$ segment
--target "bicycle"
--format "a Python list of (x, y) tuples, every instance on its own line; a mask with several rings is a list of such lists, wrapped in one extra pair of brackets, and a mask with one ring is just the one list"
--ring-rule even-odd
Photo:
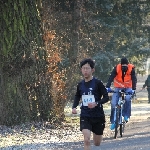
[[(134, 94), (132, 94), (128, 92), (128, 93), (123, 90), (119, 90), (119, 98), (118, 103), (115, 107), (114, 116), (115, 128), (115, 132), (114, 136), (115, 140), (117, 138), (118, 130), (120, 131), (120, 136), (122, 137), (124, 132), (125, 126), (125, 124), (128, 122), (124, 120), (122, 115), (123, 107), (123, 106), (125, 102), (125, 96), (128, 95), (132, 95), (131, 98), (131, 100), (134, 96)], [(115, 94), (115, 91), (111, 91), (114, 92)]]

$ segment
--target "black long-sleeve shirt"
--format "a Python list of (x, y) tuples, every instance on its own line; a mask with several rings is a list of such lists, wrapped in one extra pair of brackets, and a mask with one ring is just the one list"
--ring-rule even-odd
[[(111, 73), (111, 74), (106, 85), (107, 88), (110, 88), (111, 84), (116, 76), (117, 74), (116, 67), (118, 66), (115, 66)], [(136, 90), (136, 86), (137, 80), (135, 72), (135, 70), (136, 69), (132, 68), (131, 75), (132, 85), (132, 89), (135, 90)]]
[(146, 79), (144, 84), (143, 87), (144, 89), (147, 85), (147, 88), (150, 88), (150, 75), (148, 75), (147, 79)]
[[(98, 103), (98, 105), (94, 108), (91, 109), (86, 106), (81, 106), (81, 116), (87, 116), (89, 117), (93, 116), (98, 117), (102, 115), (104, 115), (102, 103), (103, 104), (107, 102), (108, 102), (109, 98), (107, 91), (105, 87), (101, 81), (97, 79), (94, 78), (95, 82), (95, 89), (93, 86), (93, 92), (92, 94), (94, 95), (96, 103), (97, 101)], [(77, 86), (77, 90), (74, 98), (74, 102), (72, 108), (76, 108), (79, 104), (79, 102), (82, 96), (81, 91), (82, 91), (81, 88), (83, 85), (82, 85), (84, 82), (84, 86), (88, 88), (90, 88), (90, 85), (93, 79), (91, 81), (87, 82), (81, 81)]]

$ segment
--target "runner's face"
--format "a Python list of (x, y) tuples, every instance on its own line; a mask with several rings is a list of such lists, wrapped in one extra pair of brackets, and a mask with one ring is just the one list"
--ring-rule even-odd
[(93, 70), (88, 63), (84, 65), (83, 65), (81, 69), (81, 71), (85, 79), (88, 79), (92, 77), (92, 73), (94, 72), (94, 68)]

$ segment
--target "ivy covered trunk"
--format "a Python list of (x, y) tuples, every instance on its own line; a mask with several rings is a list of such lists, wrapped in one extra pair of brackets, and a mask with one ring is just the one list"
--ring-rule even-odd
[(51, 96), (52, 103), (51, 107), (51, 111), (49, 121), (53, 123), (60, 124), (64, 121), (64, 108), (66, 104), (66, 90), (65, 75), (66, 71), (64, 66), (61, 66), (63, 60), (62, 58), (65, 53), (61, 47), (66, 46), (61, 35), (64, 31), (64, 28), (62, 28), (62, 25), (66, 25), (64, 24), (58, 25), (59, 21), (63, 21), (63, 19), (59, 19), (63, 16), (62, 15), (58, 8), (61, 8), (64, 1), (44, 0), (43, 1), (43, 12), (42, 16), (43, 30), (44, 34), (43, 35), (45, 49), (47, 53), (48, 70), (47, 71), (47, 84), (48, 82), (50, 88), (49, 92)]
[(10, 125), (35, 120), (47, 120), (50, 113), (50, 109), (51, 99), (48, 92), (48, 86), (45, 81), (46, 65), (46, 53), (43, 47), (43, 42), (41, 34), (42, 32), (40, 24), (40, 15), (35, 1), (29, 0), (0, 0), (0, 27), (1, 25), (0, 35), (4, 38), (0, 38), (0, 112), (0, 124)]

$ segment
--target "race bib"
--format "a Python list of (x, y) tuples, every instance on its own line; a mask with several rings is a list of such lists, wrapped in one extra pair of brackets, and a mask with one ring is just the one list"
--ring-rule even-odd
[(82, 102), (83, 106), (88, 106), (88, 102), (89, 103), (95, 102), (95, 98), (94, 95), (82, 95)]

